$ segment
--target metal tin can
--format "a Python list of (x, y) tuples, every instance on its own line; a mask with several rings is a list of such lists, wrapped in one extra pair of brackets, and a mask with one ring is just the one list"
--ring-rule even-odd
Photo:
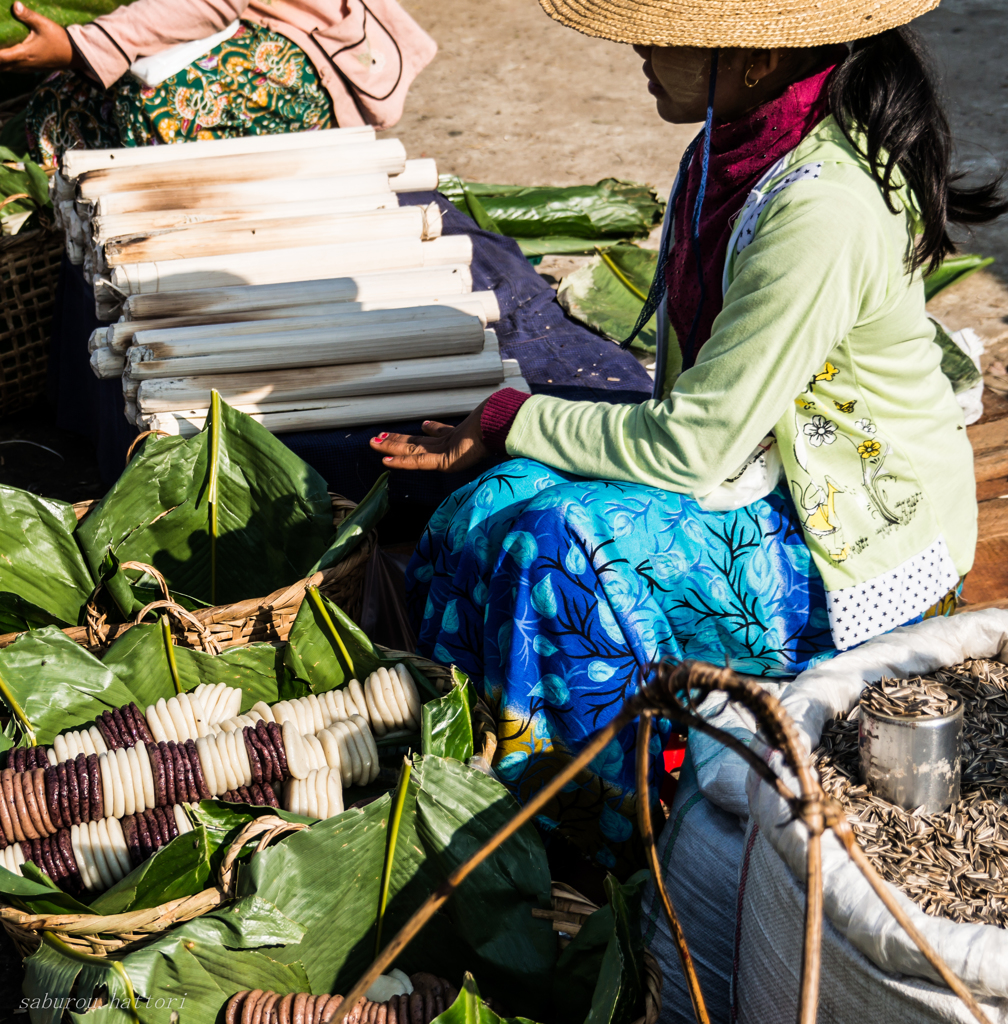
[(963, 725), (963, 703), (957, 695), (949, 694), (957, 698), (956, 709), (944, 716), (896, 716), (883, 714), (861, 706), (859, 720), (859, 752), (861, 780), (872, 793), (909, 811), (923, 806), (925, 813), (943, 812), (960, 798), (961, 767), (960, 760)]

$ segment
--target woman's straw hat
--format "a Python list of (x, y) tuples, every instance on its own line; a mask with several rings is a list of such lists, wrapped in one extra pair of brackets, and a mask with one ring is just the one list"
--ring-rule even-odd
[(623, 43), (660, 46), (725, 47), (800, 47), (845, 42), (877, 34), (905, 23), (938, 6), (939, 0), (538, 0), (545, 11), (556, 20), (583, 33)]

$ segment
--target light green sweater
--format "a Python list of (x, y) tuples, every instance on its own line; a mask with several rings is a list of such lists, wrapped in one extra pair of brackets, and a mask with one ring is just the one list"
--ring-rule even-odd
[(905, 212), (891, 213), (862, 159), (829, 117), (790, 154), (783, 172), (821, 161), (818, 179), (797, 181), (771, 199), (760, 213), (753, 240), (741, 252), (728, 254), (725, 302), (695, 366), (681, 373), (668, 399), (629, 406), (574, 402), (537, 394), (524, 403), (507, 438), (507, 451), (585, 477), (631, 481), (702, 497), (734, 474), (765, 435), (776, 434), (787, 481), (805, 529), (805, 537), (829, 592), (840, 591), (882, 578), (890, 581), (906, 562), (944, 541), (959, 576), (970, 569), (974, 557), (977, 513), (971, 449), (960, 408), (940, 368), (941, 354), (926, 314), (922, 276), (907, 274), (904, 261), (918, 222), (903, 192)]

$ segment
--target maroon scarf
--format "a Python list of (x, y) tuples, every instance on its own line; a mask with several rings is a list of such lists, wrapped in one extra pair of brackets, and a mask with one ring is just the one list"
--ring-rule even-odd
[(689, 166), (686, 186), (673, 212), (676, 244), (670, 250), (666, 271), (668, 316), (683, 352), (683, 370), (693, 366), (702, 345), (709, 339), (714, 321), (723, 306), (722, 279), (728, 243), (735, 220), (749, 193), (769, 167), (797, 145), (828, 113), (828, 79), (835, 64), (789, 86), (781, 96), (762, 105), (740, 120), (713, 125), (707, 184), (700, 225), (699, 239), (705, 296), (694, 341), (687, 352), (688, 340), (701, 295), (697, 263), (691, 238), (691, 223), (701, 177), (702, 144), (698, 146)]

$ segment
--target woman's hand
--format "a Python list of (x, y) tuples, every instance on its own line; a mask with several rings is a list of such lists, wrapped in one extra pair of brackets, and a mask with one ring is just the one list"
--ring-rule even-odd
[(489, 452), (483, 441), (480, 423), (484, 402), (458, 426), (454, 427), (434, 421), (425, 421), (422, 426), (425, 437), (383, 433), (371, 439), (371, 447), (384, 456), (383, 461), (388, 468), (436, 470), (443, 472), (455, 472), (467, 469), (477, 464), (488, 456)]
[(45, 70), (56, 70), (70, 68), (74, 57), (74, 51), (67, 32), (62, 26), (40, 14), (30, 10), (19, 2), (14, 2), (12, 9), (13, 15), (30, 29), (30, 34), (24, 41), (14, 46), (0, 50), (0, 71), (27, 72)]

